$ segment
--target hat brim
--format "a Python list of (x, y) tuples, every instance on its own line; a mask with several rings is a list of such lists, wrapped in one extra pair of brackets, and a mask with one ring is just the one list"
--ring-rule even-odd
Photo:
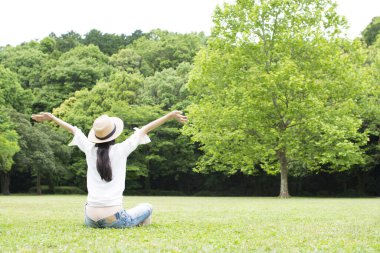
[(90, 131), (88, 135), (88, 140), (94, 143), (103, 143), (111, 141), (117, 138), (122, 132), (124, 128), (124, 124), (122, 120), (120, 118), (116, 117), (110, 117), (110, 118), (114, 123), (116, 127), (116, 130), (114, 134), (108, 138), (104, 140), (102, 140), (98, 139), (95, 135), (95, 132), (93, 128)]

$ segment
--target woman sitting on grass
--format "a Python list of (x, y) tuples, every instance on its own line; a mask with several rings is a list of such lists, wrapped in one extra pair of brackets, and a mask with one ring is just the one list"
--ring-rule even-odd
[(122, 133), (124, 125), (120, 118), (103, 115), (99, 117), (94, 121), (93, 126), (87, 138), (81, 130), (56, 117), (50, 113), (43, 113), (32, 115), (32, 119), (39, 122), (46, 121), (53, 121), (74, 135), (72, 142), (68, 145), (76, 145), (86, 155), (87, 169), (87, 185), (88, 193), (87, 202), (85, 208), (85, 223), (87, 227), (102, 228), (124, 228), (150, 224), (150, 219), (152, 212), (152, 205), (146, 203), (138, 205), (131, 209), (125, 210), (122, 205), (123, 193), (125, 186), (126, 167), (127, 157), (136, 149), (139, 144), (145, 144), (150, 142), (147, 133), (158, 127), (171, 119), (175, 119), (183, 124), (187, 121), (187, 117), (182, 115), (180, 111), (174, 111), (142, 127), (141, 129), (135, 128), (135, 132), (131, 136), (121, 143), (115, 144), (115, 139)]

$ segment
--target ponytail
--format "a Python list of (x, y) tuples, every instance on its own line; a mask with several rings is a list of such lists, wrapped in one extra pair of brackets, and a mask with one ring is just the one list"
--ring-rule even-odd
[(115, 140), (103, 143), (98, 143), (95, 145), (98, 149), (97, 150), (97, 160), (96, 165), (98, 173), (99, 172), (101, 179), (105, 180), (106, 182), (110, 182), (112, 179), (112, 170), (110, 161), (109, 156), (109, 147), (115, 143)]

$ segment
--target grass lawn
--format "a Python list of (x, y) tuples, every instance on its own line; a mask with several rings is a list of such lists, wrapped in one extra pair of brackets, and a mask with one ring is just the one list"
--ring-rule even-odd
[(265, 198), (229, 197), (124, 197), (124, 206), (128, 208), (140, 202), (149, 202), (154, 205), (153, 225), (122, 230), (112, 229), (88, 229), (83, 224), (83, 206), (86, 196), (50, 196), (0, 196), (0, 252), (152, 252), (304, 252), (380, 252), (380, 198), (366, 199), (318, 198), (293, 198), (289, 199)]

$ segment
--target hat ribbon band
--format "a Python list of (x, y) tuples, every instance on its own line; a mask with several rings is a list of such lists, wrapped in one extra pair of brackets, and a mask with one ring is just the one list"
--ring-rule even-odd
[(103, 137), (99, 137), (95, 135), (96, 138), (100, 140), (104, 140), (110, 138), (116, 131), (116, 126), (114, 123), (114, 128), (107, 136)]

